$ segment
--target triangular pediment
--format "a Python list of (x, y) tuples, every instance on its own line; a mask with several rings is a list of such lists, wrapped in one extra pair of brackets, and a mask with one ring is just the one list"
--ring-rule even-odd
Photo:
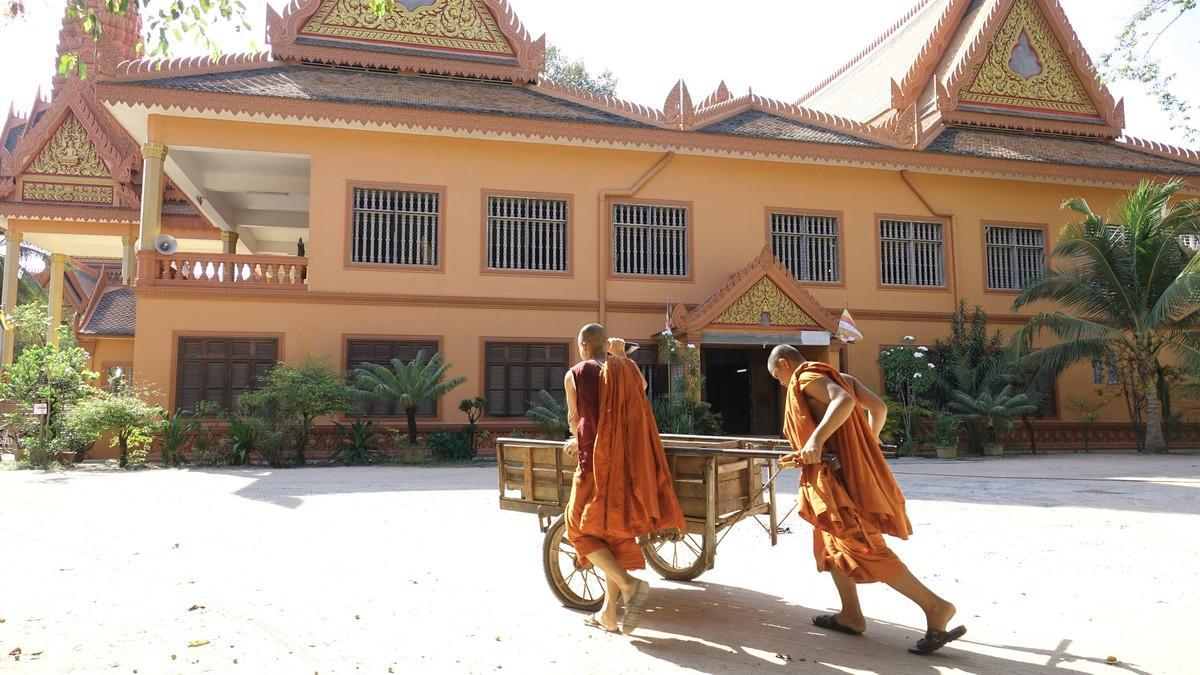
[(682, 306), (677, 306), (672, 316), (672, 321), (685, 335), (711, 328), (802, 329), (836, 331), (837, 321), (801, 284), (775, 256), (769, 246), (744, 268), (733, 275), (726, 283), (704, 302), (689, 311)]
[(1098, 119), (1100, 115), (1095, 104), (1090, 98), (1082, 78), (1096, 76), (1076, 72), (1046, 17), (1034, 0), (1016, 0), (1001, 24), (990, 47), (970, 82), (960, 91), (959, 100), (963, 106), (1026, 113), (1060, 115)]
[(393, 9), (385, 15), (376, 14), (369, 0), (293, 0), (281, 16), (268, 6), (268, 36), (274, 57), (394, 70), (530, 82), (535, 82), (545, 63), (545, 37), (533, 41), (506, 0), (397, 0)]
[(58, 128), (26, 168), (25, 173), (46, 176), (105, 178), (111, 178), (109, 170), (81, 123), (74, 114), (68, 113)]
[(428, 49), (446, 49), (461, 52), (513, 57), (516, 53), (487, 7), (481, 0), (397, 0), (394, 11), (382, 17), (376, 14), (367, 0), (324, 0), (299, 33), (303, 36), (323, 37), (345, 40)]

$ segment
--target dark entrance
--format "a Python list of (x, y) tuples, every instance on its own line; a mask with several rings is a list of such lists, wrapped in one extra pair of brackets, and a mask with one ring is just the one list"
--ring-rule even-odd
[(723, 418), (724, 432), (731, 435), (777, 436), (782, 432), (781, 404), (782, 387), (769, 375), (767, 361), (770, 351), (766, 348), (742, 348), (704, 347), (703, 352), (703, 365), (705, 381), (705, 398)]

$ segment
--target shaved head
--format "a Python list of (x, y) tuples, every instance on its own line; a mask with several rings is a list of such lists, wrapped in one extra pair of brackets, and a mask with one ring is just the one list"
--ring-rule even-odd
[(579, 332), (578, 341), (585, 352), (580, 355), (584, 358), (591, 358), (598, 354), (603, 354), (607, 341), (607, 336), (605, 328), (598, 324), (593, 323), (584, 326)]
[(768, 369), (771, 375), (782, 384), (786, 386), (795, 371), (805, 360), (802, 354), (793, 346), (785, 344), (779, 344), (772, 350), (768, 360)]

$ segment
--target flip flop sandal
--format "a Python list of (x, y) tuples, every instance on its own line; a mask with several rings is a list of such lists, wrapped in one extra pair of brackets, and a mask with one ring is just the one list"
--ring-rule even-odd
[(620, 629), (609, 629), (601, 622), (596, 614), (591, 614), (584, 619), (584, 623), (586, 626), (599, 629), (609, 633), (620, 633)]
[(837, 622), (835, 615), (820, 615), (812, 617), (812, 623), (819, 627), (841, 633), (854, 636), (861, 636), (862, 632), (853, 629), (849, 627), (844, 626)]
[(636, 629), (640, 622), (642, 611), (649, 595), (650, 589), (649, 583), (645, 581), (639, 581), (635, 592), (626, 605), (625, 613), (621, 625), (621, 630), (624, 634), (629, 635)]
[(940, 649), (950, 642), (958, 639), (965, 635), (967, 631), (966, 626), (960, 626), (949, 631), (942, 631), (931, 629), (927, 630), (925, 636), (917, 642), (915, 646), (909, 648), (909, 653), (920, 655), (929, 655)]

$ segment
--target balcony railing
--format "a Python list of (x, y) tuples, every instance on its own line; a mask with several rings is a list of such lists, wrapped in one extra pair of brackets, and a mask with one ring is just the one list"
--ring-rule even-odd
[(145, 285), (228, 288), (232, 287), (307, 290), (308, 261), (306, 257), (199, 253), (179, 253), (164, 255), (154, 252), (143, 252), (139, 257), (138, 283)]

